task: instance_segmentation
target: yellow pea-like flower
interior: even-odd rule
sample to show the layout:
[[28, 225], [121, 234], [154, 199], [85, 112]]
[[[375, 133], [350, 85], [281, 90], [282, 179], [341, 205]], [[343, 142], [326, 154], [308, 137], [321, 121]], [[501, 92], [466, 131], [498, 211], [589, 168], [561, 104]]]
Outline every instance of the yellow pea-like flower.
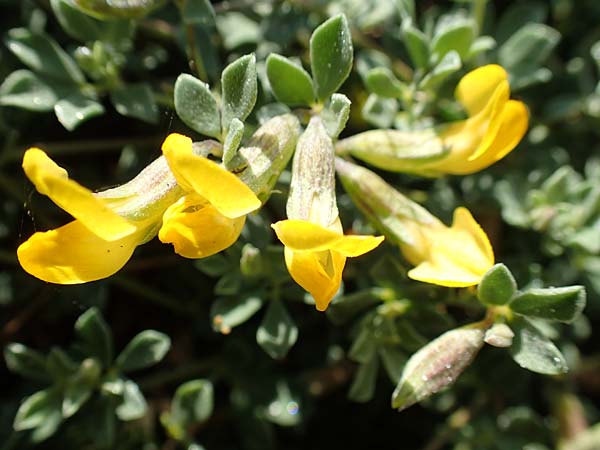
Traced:
[[161, 242], [173, 244], [176, 253], [188, 258], [199, 258], [209, 256], [227, 248], [237, 240], [243, 228], [246, 214], [261, 207], [261, 202], [247, 185], [232, 173], [216, 163], [202, 156], [194, 154], [191, 139], [179, 134], [170, 134], [162, 145], [163, 154], [178, 184], [188, 193], [167, 209], [163, 216], [163, 224], [158, 235]]
[[[406, 250], [405, 255], [416, 267], [408, 272], [409, 277], [416, 280], [448, 287], [463, 287], [477, 285], [483, 276], [494, 264], [494, 254], [488, 237], [466, 208], [459, 207], [454, 212], [452, 227], [440, 226], [424, 228], [418, 231], [423, 235], [424, 248]], [[420, 254], [419, 258], [408, 258], [409, 253], [414, 255], [416, 249]]]
[[327, 228], [315, 223], [305, 220], [295, 220], [291, 219], [280, 221], [272, 225], [279, 239], [285, 246], [285, 259], [288, 270], [293, 279], [314, 297], [318, 311], [324, 311], [339, 288], [345, 263], [347, 257], [356, 257], [373, 250], [384, 240], [383, 236], [376, 237], [372, 236], [344, 235], [339, 217]]
[[359, 256], [375, 248], [383, 241], [384, 237], [366, 236], [345, 236], [339, 218], [335, 194], [334, 146], [320, 118], [316, 115], [310, 121], [305, 131], [299, 139], [294, 157], [290, 190], [287, 205], [287, 218], [272, 225], [278, 238], [285, 246], [284, 252], [286, 265], [293, 280], [312, 295], [319, 311], [324, 311], [340, 287], [346, 258]]
[[475, 69], [464, 76], [460, 81], [455, 91], [455, 96], [465, 109], [469, 117], [461, 121], [413, 131], [389, 130], [371, 130], [339, 141], [336, 147], [339, 154], [348, 153], [374, 166], [385, 170], [414, 173], [426, 176], [439, 176], [445, 174], [463, 175], [478, 172], [503, 158], [513, 150], [522, 139], [528, 127], [528, 114], [525, 104], [519, 101], [509, 99], [510, 91], [507, 72], [500, 66], [492, 64]]
[[483, 276], [494, 264], [494, 255], [488, 237], [466, 208], [459, 207], [454, 212], [453, 226], [448, 227], [424, 208], [403, 195], [370, 170], [337, 158], [336, 168], [344, 187], [358, 208], [393, 242], [397, 243], [406, 259], [415, 267], [407, 273], [409, 277], [416, 280], [448, 287], [464, 287], [478, 284]]
[[[24, 154], [23, 165], [24, 171], [39, 192], [47, 196], [55, 203], [75, 218], [75, 220], [57, 229], [44, 232], [37, 232], [19, 247], [17, 251], [18, 260], [25, 271], [44, 281], [61, 284], [77, 284], [96, 280], [110, 276], [124, 266], [131, 256], [136, 246], [151, 237], [156, 224], [156, 216], [147, 215], [140, 220], [132, 220], [124, 217], [117, 206], [127, 204], [127, 198], [136, 197], [133, 193], [123, 196], [119, 193], [110, 199], [102, 198], [69, 178], [67, 172], [56, 164], [41, 149], [31, 148]], [[168, 199], [169, 193], [164, 191], [163, 196]]]

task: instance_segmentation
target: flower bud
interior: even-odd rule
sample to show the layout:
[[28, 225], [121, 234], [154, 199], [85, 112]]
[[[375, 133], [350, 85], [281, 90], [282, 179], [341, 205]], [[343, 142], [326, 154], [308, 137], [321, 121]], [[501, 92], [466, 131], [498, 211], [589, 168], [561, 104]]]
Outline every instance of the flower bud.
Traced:
[[458, 377], [471, 363], [483, 345], [484, 341], [485, 330], [490, 325], [486, 322], [479, 322], [446, 332], [422, 348], [410, 358], [404, 369], [400, 380], [392, 396], [392, 407], [402, 410], [429, 397], [454, 383]]
[[326, 227], [332, 224], [338, 215], [335, 192], [335, 160], [333, 143], [320, 117], [313, 116], [298, 142], [293, 162], [292, 177], [287, 205], [287, 215], [289, 219], [307, 220]]
[[256, 195], [263, 203], [267, 200], [275, 183], [283, 170], [287, 165], [295, 149], [299, 134], [300, 126], [297, 118], [289, 113], [270, 119], [255, 132], [246, 146], [239, 148], [236, 154], [228, 164], [228, 168], [240, 178]]

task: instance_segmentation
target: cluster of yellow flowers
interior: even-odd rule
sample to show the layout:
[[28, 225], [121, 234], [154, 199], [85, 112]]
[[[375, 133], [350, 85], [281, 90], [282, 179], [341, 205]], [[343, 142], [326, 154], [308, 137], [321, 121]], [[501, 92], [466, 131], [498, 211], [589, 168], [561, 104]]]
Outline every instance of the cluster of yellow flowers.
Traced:
[[[352, 137], [334, 144], [318, 116], [313, 117], [299, 140], [292, 138], [275, 153], [260, 149], [260, 156], [270, 155], [262, 175], [269, 181], [260, 185], [252, 183], [207, 157], [215, 141], [196, 143], [181, 134], [169, 134], [162, 146], [162, 155], [126, 185], [94, 193], [69, 178], [67, 173], [38, 148], [27, 149], [23, 161], [24, 172], [38, 190], [76, 219], [57, 229], [33, 234], [17, 251], [19, 262], [27, 272], [44, 281], [62, 284], [84, 283], [108, 277], [124, 267], [136, 247], [157, 235], [161, 242], [173, 244], [176, 253], [188, 258], [204, 258], [227, 248], [238, 239], [248, 214], [260, 208], [268, 196], [268, 192], [295, 149], [290, 192], [287, 207], [288, 218], [272, 225], [278, 238], [285, 246], [285, 261], [292, 278], [313, 296], [318, 310], [325, 310], [339, 288], [346, 259], [364, 254], [378, 246], [384, 237], [344, 235], [335, 199], [335, 176], [336, 168], [347, 191], [355, 202], [386, 236], [399, 245], [407, 260], [416, 267], [408, 273], [413, 279], [445, 286], [474, 286], [494, 263], [494, 255], [487, 236], [466, 208], [457, 208], [451, 228], [446, 226], [420, 206], [407, 199], [371, 171], [335, 156], [335, 152], [348, 153], [377, 167], [433, 176], [444, 174], [465, 174], [481, 170], [508, 154], [518, 143], [527, 129], [528, 115], [522, 102], [511, 100], [506, 72], [500, 66], [488, 65], [470, 72], [459, 83], [455, 94], [469, 115], [467, 119], [430, 130], [430, 138], [443, 149], [437, 158], [408, 158], [396, 151], [394, 130], [377, 130]], [[296, 119], [290, 116], [286, 133], [291, 136], [298, 133]], [[383, 144], [377, 132], [387, 133]], [[406, 132], [399, 138], [406, 143]]]

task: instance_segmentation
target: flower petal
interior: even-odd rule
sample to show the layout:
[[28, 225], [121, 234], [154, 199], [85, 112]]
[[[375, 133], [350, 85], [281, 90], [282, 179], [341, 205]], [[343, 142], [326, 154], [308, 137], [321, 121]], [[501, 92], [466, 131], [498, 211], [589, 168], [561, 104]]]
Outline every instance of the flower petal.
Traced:
[[37, 148], [31, 148], [25, 152], [23, 160], [23, 168], [27, 176], [32, 182], [40, 193], [46, 195], [57, 205], [78, 220], [93, 233], [105, 240], [118, 240], [134, 233], [137, 229], [136, 227], [110, 209], [108, 205], [98, 198], [90, 191], [68, 177], [67, 171], [56, 164], [41, 150]]
[[337, 240], [331, 247], [331, 249], [336, 251], [346, 257], [356, 257], [364, 254], [378, 247], [384, 241], [384, 236], [358, 235], [346, 235]]
[[329, 249], [334, 243], [342, 237], [342, 234], [309, 221], [303, 220], [287, 219], [289, 220], [283, 220], [271, 225], [280, 241], [287, 247], [295, 251], [321, 251]]
[[162, 150], [177, 181], [185, 190], [194, 191], [209, 201], [220, 213], [229, 218], [235, 218], [240, 217], [259, 208], [262, 204], [251, 189], [236, 176], [211, 160], [192, 154], [192, 142], [190, 138], [175, 133], [168, 136], [162, 146]]
[[176, 253], [187, 258], [203, 258], [219, 252], [229, 247], [238, 239], [245, 222], [245, 216], [231, 219], [223, 215], [205, 199], [196, 193], [191, 193], [181, 198], [166, 210], [163, 217], [163, 223], [158, 235], [162, 243], [173, 243]]
[[514, 100], [509, 100], [504, 107], [501, 118], [501, 124], [496, 137], [485, 155], [475, 161], [482, 169], [503, 158], [514, 149], [521, 140], [527, 131], [529, 118], [527, 109], [524, 103]]
[[285, 259], [288, 270], [294, 281], [311, 294], [315, 300], [317, 310], [321, 311], [325, 311], [333, 297], [339, 289], [346, 258], [342, 255], [335, 251], [329, 252], [327, 256], [329, 260], [330, 274], [327, 273], [323, 266], [323, 256], [316, 252], [296, 252], [287, 247], [285, 249]]
[[44, 232], [36, 232], [27, 241], [20, 245], [17, 251], [18, 260], [25, 271], [44, 281], [60, 284], [78, 284], [106, 278], [121, 269], [130, 258], [136, 246], [140, 244], [147, 234], [147, 230], [143, 229], [118, 240], [106, 241], [90, 231], [82, 222], [75, 220], [57, 229]]
[[446, 264], [440, 261], [436, 264], [426, 261], [409, 271], [407, 274], [411, 279], [437, 285], [448, 287], [464, 287], [476, 285], [480, 282], [481, 276], [473, 273], [459, 266], [456, 266], [450, 263]]
[[502, 67], [494, 64], [490, 64], [476, 69], [466, 74], [460, 81], [455, 91], [455, 96], [460, 103], [464, 106], [470, 116], [473, 116], [483, 110], [499, 85], [508, 80], [508, 75]]
[[[469, 210], [463, 207], [460, 207], [455, 209], [453, 217], [453, 223], [451, 229], [452, 230], [462, 231], [472, 238], [480, 252], [479, 255], [471, 255], [474, 260], [477, 256], [477, 261], [481, 267], [480, 269], [484, 274], [494, 263], [494, 256], [493, 249], [485, 232], [475, 220]], [[481, 256], [481, 260], [479, 260], [479, 256]]]
[[310, 221], [287, 219], [271, 225], [275, 231], [280, 241], [287, 247], [295, 251], [310, 251], [317, 252], [329, 250], [334, 250], [347, 257], [356, 257], [375, 249], [384, 239], [384, 237], [350, 235], [346, 236], [337, 231], [323, 227]]
[[410, 278], [421, 281], [449, 287], [460, 287], [478, 284], [482, 277], [494, 265], [494, 255], [488, 237], [466, 208], [457, 208], [454, 213], [454, 218], [452, 227], [429, 232], [430, 248], [428, 257], [408, 273]]

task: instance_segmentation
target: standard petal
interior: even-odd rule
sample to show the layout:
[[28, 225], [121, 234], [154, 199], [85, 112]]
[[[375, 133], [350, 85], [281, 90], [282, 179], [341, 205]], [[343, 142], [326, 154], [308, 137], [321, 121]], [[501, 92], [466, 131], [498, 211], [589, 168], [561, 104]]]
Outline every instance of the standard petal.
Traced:
[[488, 237], [466, 208], [456, 208], [452, 227], [429, 232], [428, 237], [430, 244], [429, 254], [426, 259], [421, 261], [417, 266], [408, 273], [409, 277], [416, 280], [449, 287], [464, 287], [478, 284], [482, 277], [494, 265], [494, 255]]
[[147, 234], [147, 230], [143, 229], [118, 240], [108, 241], [104, 240], [90, 230], [80, 222], [76, 220], [57, 229], [44, 232], [37, 232], [19, 247], [17, 251], [18, 260], [25, 271], [44, 281], [60, 284], [78, 284], [106, 278], [121, 269], [130, 258], [136, 246], [140, 244]]
[[[451, 229], [459, 232], [463, 232], [470, 236], [479, 251], [470, 255], [470, 260], [477, 261], [480, 267], [479, 270], [484, 273], [494, 264], [494, 256], [493, 249], [485, 232], [475, 220], [469, 210], [463, 207], [455, 208], [453, 219], [453, 223]], [[465, 248], [470, 249], [470, 246]]]
[[529, 118], [527, 109], [524, 103], [516, 100], [509, 100], [502, 111], [501, 124], [495, 139], [486, 153], [480, 158], [474, 161], [479, 166], [478, 170], [486, 167], [503, 158], [514, 149], [524, 136], [528, 128], [528, 122]]
[[501, 83], [508, 81], [508, 76], [505, 70], [499, 65], [491, 64], [476, 69], [465, 75], [460, 81], [455, 91], [455, 96], [460, 103], [464, 106], [470, 116], [473, 116], [480, 112], [487, 104], [494, 92]]
[[359, 235], [348, 235], [346, 236], [342, 236], [331, 246], [331, 250], [336, 251], [346, 257], [356, 257], [364, 254], [374, 249], [382, 243], [385, 237], [381, 236]]
[[179, 134], [170, 134], [163, 144], [162, 150], [177, 181], [183, 188], [189, 191], [194, 191], [206, 199], [223, 215], [230, 218], [240, 217], [259, 208], [262, 204], [251, 189], [236, 176], [211, 160], [192, 154], [192, 140]]
[[219, 252], [229, 247], [238, 239], [245, 222], [245, 216], [231, 219], [223, 215], [205, 199], [198, 194], [192, 193], [183, 197], [166, 210], [163, 217], [163, 224], [158, 235], [162, 243], [172, 243], [176, 253], [187, 258], [203, 258]]
[[342, 234], [309, 221], [289, 219], [272, 224], [272, 227], [275, 231], [279, 239], [284, 245], [292, 250], [299, 251], [322, 251], [328, 249], [343, 236]]
[[69, 179], [66, 171], [51, 160], [41, 149], [32, 148], [26, 151], [23, 160], [23, 169], [38, 191], [47, 196], [57, 205], [70, 214], [90, 231], [105, 240], [118, 240], [134, 233], [137, 229], [134, 225], [115, 213], [104, 201], [96, 197], [93, 193], [76, 182]]
[[316, 308], [320, 311], [326, 310], [331, 300], [339, 289], [346, 258], [342, 255], [336, 252], [329, 252], [327, 256], [329, 260], [330, 274], [327, 273], [323, 266], [323, 256], [316, 252], [295, 252], [286, 246], [285, 251], [285, 259], [288, 270], [294, 281], [311, 294], [315, 300]]

